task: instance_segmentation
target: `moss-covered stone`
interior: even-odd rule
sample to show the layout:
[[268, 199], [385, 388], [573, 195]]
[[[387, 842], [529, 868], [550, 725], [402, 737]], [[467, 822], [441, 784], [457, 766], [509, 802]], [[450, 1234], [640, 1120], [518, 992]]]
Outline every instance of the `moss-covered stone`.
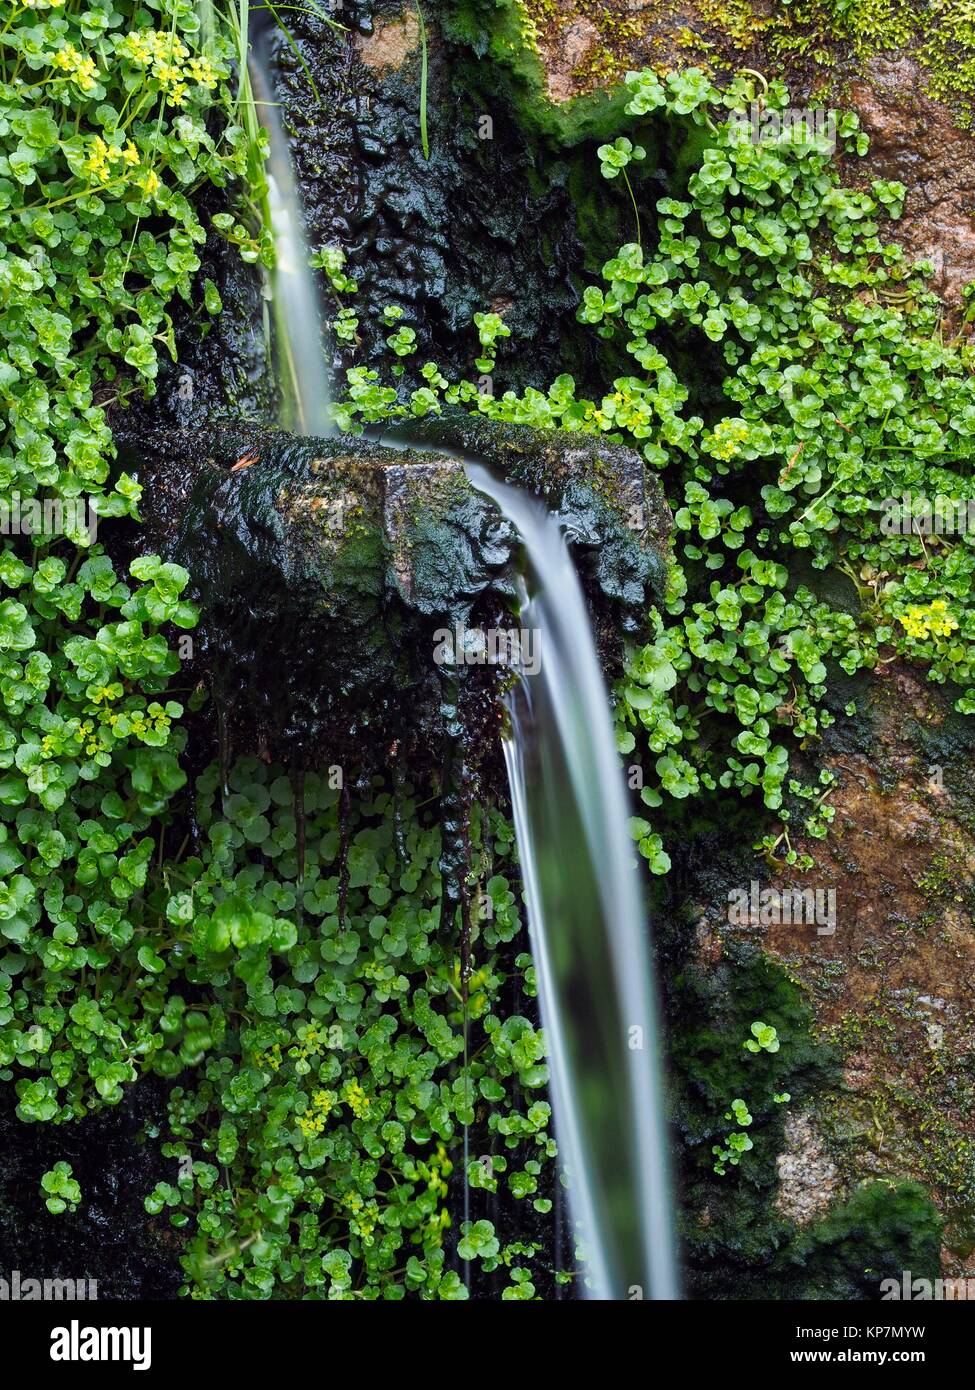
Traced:
[[540, 494], [567, 525], [610, 658], [619, 653], [619, 632], [642, 621], [648, 589], [663, 582], [669, 513], [636, 454], [597, 441], [460, 417], [432, 426], [424, 448], [391, 448], [347, 439], [303, 440], [278, 432], [231, 425], [209, 437], [177, 432], [153, 441], [150, 460], [142, 441], [123, 443], [123, 461], [137, 466], [146, 484], [148, 543], [187, 566], [203, 613], [192, 672], [211, 686], [237, 751], [263, 751], [290, 761], [339, 761], [366, 771], [386, 768], [393, 757], [428, 764], [448, 733], [446, 678], [460, 676], [482, 691], [475, 740], [492, 743], [499, 717], [494, 698], [511, 674], [504, 663], [452, 669], [436, 663], [437, 629], [504, 629], [514, 624], [514, 582], [519, 540], [488, 500], [471, 487], [461, 459], [483, 459], [514, 483]]

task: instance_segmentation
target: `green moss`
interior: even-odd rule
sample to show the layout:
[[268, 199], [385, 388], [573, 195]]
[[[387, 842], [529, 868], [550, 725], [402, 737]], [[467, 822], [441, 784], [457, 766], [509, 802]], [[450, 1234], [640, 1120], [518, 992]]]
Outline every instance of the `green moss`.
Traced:
[[[797, 1104], [834, 1075], [839, 1055], [811, 1035], [812, 1013], [800, 987], [781, 966], [751, 948], [733, 943], [726, 945], [724, 958], [712, 972], [690, 964], [675, 980], [675, 1060], [683, 1079], [679, 1123], [698, 1169], [707, 1174], [711, 1168], [711, 1143], [727, 1129], [723, 1116], [733, 1098], [742, 1096], [756, 1121], [751, 1131], [755, 1146], [740, 1177], [749, 1185], [767, 1188], [775, 1183], [775, 1159], [782, 1143], [783, 1109], [772, 1098], [787, 1091]], [[778, 1053], [754, 1055], [742, 1045], [756, 1019], [776, 1028], [781, 1044]]]
[[848, 68], [851, 62], [862, 71], [876, 55], [907, 52], [920, 63], [923, 75], [921, 90], [949, 104], [961, 125], [970, 126], [975, 112], [975, 3], [971, 0], [935, 0], [919, 5], [906, 0], [794, 0], [789, 5], [775, 6], [771, 14], [752, 0], [705, 0], [698, 8], [698, 43], [707, 48], [712, 38], [730, 61], [752, 50], [758, 35], [772, 61], [791, 66], [804, 62], [825, 73]]
[[626, 124], [624, 109], [629, 96], [620, 85], [608, 92], [596, 91], [559, 105], [550, 101], [546, 95], [544, 70], [537, 50], [536, 34], [528, 7], [516, 0], [456, 0], [445, 8], [442, 24], [445, 35], [473, 51], [482, 72], [490, 72], [491, 86], [509, 100], [525, 130], [532, 130], [565, 149], [589, 140], [599, 140], [616, 133]]
[[941, 1221], [926, 1191], [916, 1183], [889, 1184], [875, 1181], [856, 1189], [849, 1201], [803, 1233], [779, 1265], [792, 1287], [784, 1296], [821, 1299], [880, 1298], [880, 1282], [890, 1277], [899, 1281], [904, 1270], [918, 1278], [938, 1278]]
[[[801, 1230], [780, 1216], [774, 1205], [778, 1184], [776, 1160], [783, 1144], [784, 1106], [774, 1104], [772, 1095], [788, 1090], [794, 1108], [837, 1077], [838, 1053], [811, 1037], [811, 1015], [799, 986], [777, 965], [748, 948], [732, 947], [717, 970], [708, 975], [692, 967], [677, 978], [675, 989], [685, 1018], [676, 1025], [676, 1070], [681, 1082], [679, 1122], [690, 1157], [685, 1182], [684, 1227], [691, 1293], [706, 1298], [879, 1298], [881, 1281], [909, 1269], [918, 1277], [938, 1277], [941, 1223], [930, 1197], [919, 1184], [875, 1182], [856, 1188], [849, 1199], [817, 1223]], [[755, 1147], [721, 1178], [711, 1173], [710, 1150], [713, 1137], [728, 1127], [722, 1115], [734, 1097], [743, 1097], [754, 1120], [747, 1130]], [[740, 1047], [755, 1017], [775, 1025], [782, 1043], [779, 1053], [754, 1056]]]

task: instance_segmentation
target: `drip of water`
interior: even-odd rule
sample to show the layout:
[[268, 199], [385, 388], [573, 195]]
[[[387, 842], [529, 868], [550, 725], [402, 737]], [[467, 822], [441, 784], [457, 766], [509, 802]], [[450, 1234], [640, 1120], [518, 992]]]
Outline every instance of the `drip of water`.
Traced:
[[322, 341], [322, 315], [315, 279], [311, 270], [302, 214], [287, 137], [273, 93], [268, 56], [263, 42], [251, 48], [248, 67], [259, 119], [268, 135], [269, 153], [266, 169], [271, 234], [275, 250], [275, 265], [272, 277], [272, 299], [284, 403], [282, 424], [291, 431], [320, 437], [332, 433], [329, 381]]
[[531, 631], [540, 657], [535, 675], [522, 674], [508, 699], [511, 731], [504, 743], [549, 1062], [556, 1134], [569, 1182], [569, 1200], [583, 1240], [589, 1296], [599, 1299], [679, 1297], [659, 1066], [656, 1009], [645, 924], [627, 824], [627, 809], [608, 705], [583, 596], [560, 527], [537, 500], [496, 479], [481, 464], [466, 465], [471, 484], [494, 500], [518, 531], [526, 549], [531, 589], [524, 585], [519, 623]]

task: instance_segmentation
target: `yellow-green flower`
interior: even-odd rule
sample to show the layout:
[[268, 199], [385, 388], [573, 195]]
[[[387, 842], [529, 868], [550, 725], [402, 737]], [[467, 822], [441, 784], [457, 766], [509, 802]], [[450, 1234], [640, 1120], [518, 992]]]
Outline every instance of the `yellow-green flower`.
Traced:
[[729, 418], [718, 422], [711, 435], [709, 451], [714, 456], [727, 462], [739, 453], [741, 445], [747, 440], [749, 431], [746, 421], [736, 418]]
[[360, 1083], [356, 1080], [350, 1080], [344, 1086], [342, 1092], [342, 1098], [349, 1106], [355, 1116], [361, 1119], [366, 1117], [369, 1111], [371, 1103]]
[[122, 685], [116, 681], [106, 686], [92, 686], [87, 689], [88, 698], [96, 705], [120, 698], [124, 693]]
[[217, 84], [217, 76], [209, 59], [204, 55], [194, 55], [187, 64], [185, 71], [193, 81], [209, 89], [214, 88]]
[[319, 1134], [323, 1131], [327, 1119], [337, 1099], [336, 1093], [320, 1088], [312, 1094], [311, 1103], [298, 1120], [298, 1126], [305, 1138], [311, 1138]]
[[73, 44], [67, 44], [56, 53], [51, 60], [51, 65], [65, 74], [66, 79], [73, 81], [80, 91], [87, 92], [95, 88], [97, 77], [97, 65], [89, 55], [80, 53]]
[[912, 606], [898, 619], [904, 628], [907, 636], [919, 640], [925, 640], [931, 637], [947, 637], [958, 628], [958, 622], [948, 611], [946, 601], [937, 599], [925, 606]]

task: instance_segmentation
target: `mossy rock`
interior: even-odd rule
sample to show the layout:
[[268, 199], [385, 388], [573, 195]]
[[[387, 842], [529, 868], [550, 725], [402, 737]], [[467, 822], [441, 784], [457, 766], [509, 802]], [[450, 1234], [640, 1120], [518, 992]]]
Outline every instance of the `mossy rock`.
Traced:
[[508, 480], [541, 496], [566, 525], [609, 662], [619, 655], [619, 632], [639, 627], [650, 591], [663, 583], [669, 520], [666, 504], [635, 453], [583, 437], [459, 417], [430, 426], [425, 446], [393, 447], [348, 438], [300, 439], [278, 431], [231, 425], [204, 439], [196, 432], [165, 434], [146, 449], [141, 441], [121, 441], [122, 462], [137, 467], [146, 485], [144, 509], [149, 544], [188, 568], [202, 615], [191, 672], [206, 681], [233, 728], [233, 748], [299, 761], [348, 759], [364, 772], [387, 767], [390, 749], [421, 761], [443, 742], [447, 682], [474, 686], [484, 739], [492, 744], [499, 720], [495, 697], [512, 675], [506, 665], [439, 667], [434, 658], [437, 629], [504, 629], [514, 625], [515, 579], [520, 547], [514, 530], [466, 478], [462, 458], [479, 458]]

